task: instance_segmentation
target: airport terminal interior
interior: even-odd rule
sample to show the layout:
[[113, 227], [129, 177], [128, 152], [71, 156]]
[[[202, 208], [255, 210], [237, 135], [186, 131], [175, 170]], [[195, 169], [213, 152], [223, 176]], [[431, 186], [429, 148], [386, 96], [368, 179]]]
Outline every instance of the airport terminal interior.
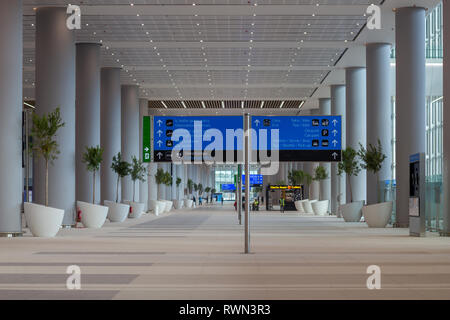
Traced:
[[243, 300], [450, 299], [450, 112], [444, 108], [450, 99], [450, 35], [450, 2], [435, 0], [1, 0], [0, 11], [0, 300], [13, 299], [196, 299]]

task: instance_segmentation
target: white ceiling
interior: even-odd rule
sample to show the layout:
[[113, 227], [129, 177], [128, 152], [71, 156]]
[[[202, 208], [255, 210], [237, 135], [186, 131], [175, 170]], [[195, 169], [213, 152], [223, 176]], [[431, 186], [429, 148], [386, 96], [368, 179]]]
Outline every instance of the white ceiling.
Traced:
[[302, 109], [317, 108], [317, 98], [329, 96], [328, 84], [344, 83], [342, 68], [351, 65], [364, 65], [364, 43], [368, 41], [393, 41], [393, 20], [392, 7], [415, 4], [434, 7], [439, 1], [386, 0], [383, 4], [383, 31], [370, 31], [364, 28], [366, 20], [365, 10], [370, 3], [381, 4], [382, 0], [220, 0], [44, 0], [24, 0], [24, 96], [31, 100], [34, 96], [34, 46], [35, 20], [33, 8], [39, 6], [77, 4], [81, 6], [82, 29], [77, 31], [77, 41], [102, 41], [102, 57], [104, 66], [123, 66], [122, 83], [140, 83], [142, 97], [154, 100], [307, 100]]

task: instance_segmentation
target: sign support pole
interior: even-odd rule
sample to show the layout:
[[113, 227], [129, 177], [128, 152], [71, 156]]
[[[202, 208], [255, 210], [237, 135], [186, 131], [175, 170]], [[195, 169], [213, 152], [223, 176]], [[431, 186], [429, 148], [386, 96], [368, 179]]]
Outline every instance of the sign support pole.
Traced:
[[238, 217], [239, 225], [242, 225], [242, 165], [240, 164], [238, 164], [238, 173], [236, 177], [237, 197], [238, 197], [237, 202], [238, 209], [237, 211], [238, 213]]
[[250, 231], [249, 220], [250, 198], [250, 149], [251, 143], [250, 139], [251, 135], [250, 130], [250, 117], [249, 113], [245, 113], [244, 124], [245, 141], [244, 146], [245, 150], [244, 154], [245, 162], [244, 166], [245, 168], [245, 211], [245, 252], [246, 254], [250, 253]]

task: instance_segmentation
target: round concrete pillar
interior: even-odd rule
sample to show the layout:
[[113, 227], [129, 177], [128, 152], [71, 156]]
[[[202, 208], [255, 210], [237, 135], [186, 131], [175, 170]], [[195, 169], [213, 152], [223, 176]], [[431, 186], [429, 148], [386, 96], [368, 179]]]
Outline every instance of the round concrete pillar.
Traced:
[[[36, 12], [35, 64], [36, 66], [35, 75], [36, 90], [35, 88], [36, 113], [42, 115], [54, 111], [56, 107], [60, 107], [61, 116], [65, 126], [59, 129], [57, 136], [60, 153], [53, 164], [49, 166], [49, 206], [65, 210], [63, 225], [73, 225], [75, 221], [75, 96], [75, 45], [74, 41], [75, 35], [74, 31], [69, 30], [66, 25], [67, 15], [65, 7], [37, 7]], [[40, 204], [45, 204], [45, 162], [40, 156], [35, 163], [33, 192], [35, 201]]]
[[85, 202], [93, 202], [93, 193], [94, 191], [96, 202], [100, 201], [100, 178], [98, 174], [96, 175], [95, 188], [93, 192], [93, 174], [87, 170], [86, 164], [82, 162], [84, 152], [86, 151], [86, 147], [94, 147], [100, 145], [100, 68], [101, 64], [100, 57], [100, 51], [101, 45], [97, 43], [78, 43], [76, 46], [76, 154], [76, 199]]
[[2, 43], [0, 50], [0, 144], [1, 148], [0, 157], [0, 233], [9, 235], [21, 233], [21, 209], [23, 185], [22, 170], [22, 93], [23, 39], [23, 16], [21, 0], [6, 0], [0, 2], [0, 43]]
[[[121, 85], [121, 142], [122, 156], [123, 160], [131, 163], [133, 156], [139, 157], [139, 87], [136, 85]], [[130, 176], [122, 178], [122, 200], [133, 200], [133, 183]], [[136, 191], [135, 200], [139, 202], [139, 184], [136, 182]]]
[[[331, 213], [333, 213], [340, 217], [339, 209], [339, 205], [345, 203], [346, 195], [346, 190], [345, 173], [341, 176], [338, 175], [338, 164], [334, 162], [331, 165]], [[346, 104], [345, 91], [346, 89], [344, 85], [333, 85], [330, 87], [331, 95], [331, 115], [338, 115], [342, 117], [342, 138], [342, 148], [345, 149], [346, 143], [346, 139], [345, 135], [346, 129]]]
[[[384, 153], [387, 156], [378, 175], [381, 181], [392, 179], [392, 156], [391, 147], [392, 141], [391, 126], [392, 128], [390, 81], [390, 59], [391, 45], [386, 43], [369, 43], [366, 47], [367, 88], [367, 116], [366, 120], [367, 136], [367, 145], [371, 144], [377, 146], [379, 139]], [[367, 171], [367, 200], [368, 204], [374, 204], [378, 202], [379, 183], [375, 174]]]
[[409, 223], [409, 159], [410, 155], [421, 152], [425, 152], [425, 74], [425, 9], [420, 7], [404, 7], [396, 9], [396, 117], [396, 226], [407, 227]]
[[[365, 148], [366, 144], [366, 72], [365, 68], [356, 67], [346, 68], [346, 142], [346, 146], [354, 149], [358, 152], [360, 142]], [[352, 193], [350, 193], [350, 185], [347, 185], [347, 202], [363, 200], [366, 201], [366, 171], [362, 169], [358, 176], [354, 176], [350, 177]]]
[[[100, 144], [103, 149], [103, 162], [100, 171], [100, 189], [102, 203], [105, 200], [115, 201], [116, 197], [116, 191], [117, 175], [111, 170], [112, 159], [117, 153], [121, 151], [121, 98], [120, 75], [120, 68], [101, 68], [101, 75], [100, 110], [101, 117], [100, 122]], [[119, 186], [119, 198], [120, 196], [120, 184]]]
[[[143, 157], [143, 117], [148, 115], [148, 99], [139, 99], [139, 148], [139, 156], [142, 161], [144, 160]], [[148, 164], [144, 163], [144, 165], [147, 171], [146, 178], [145, 182], [139, 182], [139, 201], [145, 204], [145, 211], [149, 210], [148, 209], [148, 193], [149, 195], [148, 186]]]

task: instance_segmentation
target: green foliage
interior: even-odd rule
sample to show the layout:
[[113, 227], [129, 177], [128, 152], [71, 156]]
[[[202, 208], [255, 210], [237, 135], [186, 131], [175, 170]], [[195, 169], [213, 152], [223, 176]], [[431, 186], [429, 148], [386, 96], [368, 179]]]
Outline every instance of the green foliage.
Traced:
[[289, 170], [288, 177], [289, 183], [293, 185], [300, 185], [303, 183], [305, 176], [305, 172], [304, 172], [301, 170], [291, 170], [290, 172]]
[[193, 185], [194, 189], [194, 191], [198, 191], [199, 189], [198, 184], [194, 183]]
[[283, 180], [279, 180], [281, 181], [277, 181], [276, 185], [286, 185], [286, 182]]
[[112, 161], [111, 168], [118, 176], [120, 178], [127, 177], [130, 173], [130, 164], [127, 162], [122, 160], [121, 156], [121, 152], [117, 152], [119, 153], [113, 157]]
[[111, 168], [117, 175], [116, 194], [116, 202], [118, 202], [119, 196], [119, 185], [120, 179], [130, 174], [130, 164], [127, 162], [122, 160], [121, 156], [121, 152], [117, 152], [119, 153], [113, 157], [112, 161]]
[[169, 172], [165, 172], [164, 175], [164, 184], [167, 186], [171, 186], [172, 184], [172, 177], [170, 173]]
[[305, 184], [309, 186], [309, 184], [310, 186], [313, 180], [313, 177], [309, 174], [308, 173], [304, 173], [304, 180]]
[[361, 170], [361, 168], [358, 159], [358, 154], [352, 147], [347, 147], [342, 153], [342, 161], [338, 163], [338, 175], [342, 175], [343, 173], [347, 173], [347, 178], [350, 194], [350, 199], [353, 203], [353, 196], [350, 176], [357, 176]]
[[101, 163], [103, 160], [103, 154], [104, 150], [99, 146], [94, 147], [87, 147], [86, 145], [86, 150], [84, 154], [83, 155], [82, 162], [86, 164], [86, 167], [88, 171], [95, 172], [99, 170], [100, 168]]
[[198, 185], [198, 189], [200, 196], [202, 194], [204, 189], [203, 190], [203, 186], [200, 182]]
[[132, 181], [134, 181], [138, 180], [144, 182], [145, 182], [146, 170], [145, 166], [141, 160], [134, 156], [132, 156], [132, 162], [130, 168], [130, 174]]
[[33, 125], [31, 131], [31, 135], [33, 138], [33, 142], [32, 149], [39, 155], [43, 157], [46, 163], [53, 163], [53, 160], [57, 159], [57, 157], [60, 152], [58, 143], [56, 139], [57, 132], [60, 128], [65, 126], [65, 124], [62, 120], [59, 106], [52, 112], [39, 116], [34, 112], [32, 119]]
[[92, 195], [93, 193], [92, 203], [95, 204], [95, 176], [96, 172], [100, 169], [101, 162], [103, 161], [103, 149], [99, 146], [95, 146], [97, 147], [86, 147], [86, 151], [83, 155], [82, 162], [86, 164], [87, 170], [93, 172], [93, 189]]
[[324, 180], [328, 178], [328, 173], [325, 167], [324, 167], [320, 165], [315, 168], [315, 175], [313, 179], [314, 180], [319, 181]]
[[179, 177], [177, 177], [176, 182], [176, 186], [179, 187], [180, 183], [181, 185], [182, 179]]
[[380, 171], [382, 164], [386, 158], [386, 155], [382, 151], [382, 147], [379, 139], [376, 146], [369, 144], [367, 150], [360, 142], [360, 150], [358, 151], [358, 155], [362, 161], [361, 167], [375, 174], [376, 174]]
[[[56, 139], [57, 133], [60, 128], [65, 126], [65, 124], [62, 120], [59, 106], [54, 111], [43, 115], [41, 117], [34, 113], [32, 119], [33, 125], [31, 131], [31, 135], [33, 138], [31, 149], [44, 158], [45, 162], [46, 175], [45, 178], [45, 206], [48, 206], [48, 165], [53, 163], [60, 153], [58, 143]], [[7, 150], [3, 150], [3, 152], [8, 152]]]
[[194, 185], [193, 181], [190, 179], [188, 179], [187, 184], [187, 186], [189, 193], [192, 193]]
[[342, 151], [342, 161], [338, 163], [338, 175], [342, 175], [344, 173], [348, 175], [346, 176], [357, 176], [361, 170], [359, 162], [357, 157], [358, 153], [353, 149], [354, 148], [348, 147], [346, 149]]
[[256, 186], [258, 187], [254, 187], [253, 190], [255, 193], [259, 193], [263, 191], [263, 188], [260, 186]]
[[216, 193], [216, 189], [214, 188], [212, 188], [211, 191], [212, 194], [215, 194]]
[[210, 187], [206, 187], [205, 190], [206, 193], [208, 193], [212, 190], [211, 189]]
[[155, 180], [158, 185], [165, 184], [165, 173], [163, 169], [162, 168], [158, 168], [155, 176]]

